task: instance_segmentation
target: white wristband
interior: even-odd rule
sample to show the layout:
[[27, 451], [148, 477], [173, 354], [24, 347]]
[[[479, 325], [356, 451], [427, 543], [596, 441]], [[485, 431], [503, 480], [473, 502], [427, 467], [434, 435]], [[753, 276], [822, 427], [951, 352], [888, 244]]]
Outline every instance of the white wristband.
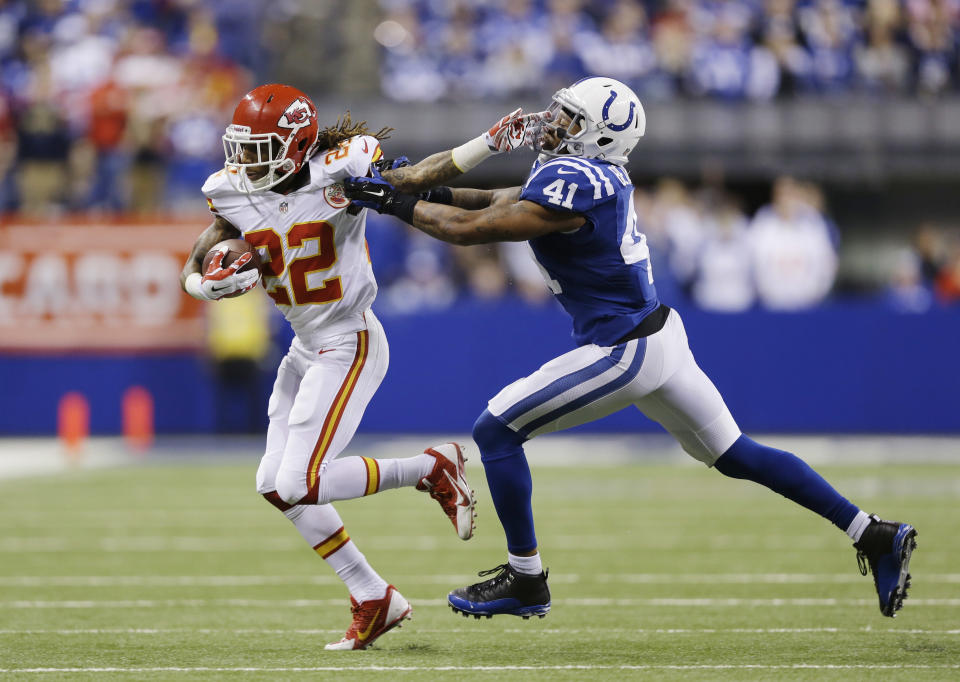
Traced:
[[209, 301], [210, 300], [203, 292], [201, 285], [202, 276], [198, 273], [192, 273], [186, 277], [184, 284], [184, 288], [187, 293], [196, 299], [204, 301]]
[[481, 135], [457, 147], [452, 150], [452, 160], [455, 166], [463, 173], [465, 173], [493, 155], [486, 142], [483, 135]]

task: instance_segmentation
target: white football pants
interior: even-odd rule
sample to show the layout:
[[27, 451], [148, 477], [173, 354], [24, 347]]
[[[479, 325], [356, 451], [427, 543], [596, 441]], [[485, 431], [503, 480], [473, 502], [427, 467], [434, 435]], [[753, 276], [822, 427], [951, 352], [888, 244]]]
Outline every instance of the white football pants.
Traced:
[[324, 473], [329, 464], [347, 445], [355, 433], [366, 407], [385, 375], [390, 357], [384, 331], [374, 314], [368, 310], [364, 316], [368, 328], [355, 332], [319, 339], [317, 348], [308, 349], [295, 337], [287, 354], [280, 365], [268, 407], [269, 422], [265, 452], [257, 473], [257, 491], [263, 495], [274, 491], [288, 504], [315, 504], [377, 492], [380, 487], [378, 461], [366, 457], [350, 458], [359, 470], [347, 478], [358, 482], [357, 489], [334, 494], [324, 488]]
[[552, 360], [530, 375], [507, 386], [488, 402], [488, 410], [515, 431], [528, 438], [593, 421], [631, 405], [659, 423], [676, 438], [687, 453], [710, 466], [740, 437], [741, 432], [716, 388], [695, 362], [679, 313], [672, 309], [663, 328], [651, 336], [608, 347], [585, 345]]

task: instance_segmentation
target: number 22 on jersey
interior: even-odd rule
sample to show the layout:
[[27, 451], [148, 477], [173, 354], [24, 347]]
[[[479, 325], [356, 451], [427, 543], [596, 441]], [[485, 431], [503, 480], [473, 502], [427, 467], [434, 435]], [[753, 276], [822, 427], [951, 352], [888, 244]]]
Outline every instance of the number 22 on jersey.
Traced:
[[279, 305], [298, 305], [330, 303], [341, 299], [343, 295], [340, 277], [326, 278], [319, 287], [309, 288], [307, 278], [310, 273], [321, 272], [329, 269], [335, 264], [337, 257], [334, 239], [334, 226], [326, 221], [312, 221], [294, 224], [286, 234], [286, 244], [289, 249], [297, 249], [310, 240], [317, 240], [317, 254], [294, 259], [285, 263], [283, 238], [273, 228], [265, 228], [244, 233], [244, 239], [256, 247], [265, 247], [270, 259], [263, 259], [263, 275], [275, 278], [281, 278], [285, 270], [289, 270], [289, 287], [293, 293], [292, 300], [288, 288], [277, 282], [265, 285], [269, 296]]

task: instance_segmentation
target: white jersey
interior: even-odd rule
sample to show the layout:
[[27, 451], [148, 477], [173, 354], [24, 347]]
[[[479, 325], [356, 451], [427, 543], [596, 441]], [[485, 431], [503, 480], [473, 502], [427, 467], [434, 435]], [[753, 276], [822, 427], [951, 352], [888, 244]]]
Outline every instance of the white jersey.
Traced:
[[234, 188], [224, 169], [208, 177], [202, 189], [212, 212], [228, 221], [240, 231], [244, 239], [257, 247], [262, 262], [263, 286], [290, 323], [297, 336], [306, 347], [311, 348], [315, 339], [354, 332], [365, 328], [363, 314], [375, 299], [377, 287], [365, 238], [365, 209], [354, 216], [347, 212], [349, 205], [339, 181], [351, 176], [366, 176], [371, 163], [382, 156], [377, 138], [364, 135], [348, 139], [335, 148], [314, 155], [309, 162], [310, 182], [304, 186], [286, 195], [270, 191], [245, 195]]

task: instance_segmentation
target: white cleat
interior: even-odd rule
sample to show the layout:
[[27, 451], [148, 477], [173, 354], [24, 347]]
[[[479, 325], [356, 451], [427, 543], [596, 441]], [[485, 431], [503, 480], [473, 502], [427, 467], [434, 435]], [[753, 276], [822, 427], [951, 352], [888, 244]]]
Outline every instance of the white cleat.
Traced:
[[465, 477], [464, 457], [462, 447], [455, 443], [446, 443], [425, 450], [426, 454], [432, 455], [436, 460], [433, 470], [417, 484], [416, 489], [430, 493], [431, 497], [439, 503], [444, 512], [453, 524], [459, 537], [464, 540], [471, 539], [475, 526], [475, 497]]
[[403, 620], [411, 618], [412, 609], [409, 603], [392, 585], [388, 585], [385, 596], [379, 599], [369, 600], [359, 603], [351, 597], [351, 611], [354, 619], [341, 641], [325, 644], [325, 650], [358, 650], [365, 649], [384, 633], [395, 627], [400, 627]]

